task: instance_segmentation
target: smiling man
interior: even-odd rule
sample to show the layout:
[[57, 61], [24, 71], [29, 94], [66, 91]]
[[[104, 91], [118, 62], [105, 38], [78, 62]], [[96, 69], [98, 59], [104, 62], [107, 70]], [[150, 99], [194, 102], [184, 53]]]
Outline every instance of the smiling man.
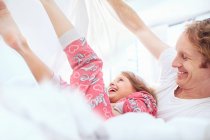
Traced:
[[206, 19], [202, 21], [196, 21], [187, 26], [185, 30], [180, 37], [177, 42], [176, 47], [176, 52], [174, 48], [168, 46], [159, 39], [144, 23], [135, 11], [125, 3], [121, 0], [107, 0], [119, 17], [122, 22], [141, 42], [151, 53], [154, 56], [159, 60], [162, 69], [160, 81], [160, 87], [156, 91], [157, 98], [158, 104], [158, 117], [169, 120], [175, 117], [193, 117], [210, 118], [210, 51], [210, 18]]

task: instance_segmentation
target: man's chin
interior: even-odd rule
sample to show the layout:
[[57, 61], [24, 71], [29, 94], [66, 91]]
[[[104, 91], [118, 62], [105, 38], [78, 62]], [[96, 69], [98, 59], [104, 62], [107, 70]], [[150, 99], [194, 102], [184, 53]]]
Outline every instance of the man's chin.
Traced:
[[177, 80], [176, 83], [181, 89], [183, 87], [183, 83]]

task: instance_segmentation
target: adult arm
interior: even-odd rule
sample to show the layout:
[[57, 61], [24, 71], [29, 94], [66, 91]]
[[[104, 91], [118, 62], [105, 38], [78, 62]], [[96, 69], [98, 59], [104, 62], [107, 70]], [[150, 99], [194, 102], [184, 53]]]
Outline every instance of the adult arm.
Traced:
[[159, 39], [149, 28], [138, 15], [131, 7], [121, 0], [107, 0], [108, 2], [114, 10], [122, 22], [125, 26], [127, 28], [132, 32], [147, 49], [151, 52], [154, 57], [159, 58], [160, 55], [168, 46]]

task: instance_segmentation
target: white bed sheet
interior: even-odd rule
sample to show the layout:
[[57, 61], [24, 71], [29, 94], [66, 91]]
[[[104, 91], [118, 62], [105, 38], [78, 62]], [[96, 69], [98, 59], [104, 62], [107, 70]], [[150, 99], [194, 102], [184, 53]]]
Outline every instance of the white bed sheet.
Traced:
[[130, 113], [123, 115], [104, 121], [96, 114], [91, 111], [83, 97], [76, 91], [69, 89], [63, 91], [53, 88], [49, 85], [45, 85], [40, 87], [12, 87], [0, 87], [0, 139], [9, 140], [21, 140], [25, 139], [30, 140], [70, 140], [68, 139], [77, 140], [93, 140], [97, 139], [110, 140], [140, 140], [170, 140], [206, 140], [210, 139], [210, 120], [186, 118], [176, 118], [167, 122], [161, 119], [156, 119], [149, 115], [144, 113]]

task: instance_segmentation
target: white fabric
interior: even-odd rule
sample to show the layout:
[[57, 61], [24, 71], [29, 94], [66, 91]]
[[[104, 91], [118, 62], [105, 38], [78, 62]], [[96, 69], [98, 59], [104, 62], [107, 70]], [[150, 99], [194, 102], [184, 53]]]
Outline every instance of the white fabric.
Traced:
[[157, 92], [158, 107], [158, 116], [159, 118], [163, 118], [165, 120], [171, 120], [172, 118], [179, 117], [202, 117], [208, 119], [210, 118], [210, 110], [209, 112], [210, 106], [210, 96], [209, 98], [197, 99], [181, 99], [174, 96], [174, 89], [175, 91], [177, 87], [176, 80], [176, 76], [177, 72], [176, 71], [171, 65], [176, 52], [174, 48], [169, 48], [163, 52], [160, 57], [160, 64], [162, 68], [161, 76], [160, 81], [160, 86], [156, 92]]
[[165, 122], [161, 119], [156, 119], [151, 116], [147, 114], [142, 113], [140, 114], [132, 113], [128, 113], [111, 119], [106, 122], [104, 126], [108, 132], [110, 139], [111, 140], [130, 140], [128, 139], [137, 140], [170, 140], [202, 140], [209, 139], [210, 135], [208, 133], [210, 132], [209, 125], [210, 125], [209, 121], [204, 120], [200, 119], [184, 118], [180, 118], [172, 119], [171, 121]]
[[72, 91], [63, 91], [53, 88], [49, 85], [44, 85], [40, 87], [27, 88], [15, 87], [1, 87], [0, 102], [0, 113], [1, 117], [0, 122], [0, 138], [6, 140], [21, 140], [25, 139], [30, 140], [68, 140], [66, 139], [79, 140], [84, 138], [94, 139], [95, 135], [94, 132], [101, 122], [101, 119], [91, 112], [89, 107], [86, 103], [80, 92], [71, 90]]
[[210, 139], [210, 121], [202, 119], [182, 118], [177, 118], [166, 122], [162, 119], [156, 119], [150, 115], [145, 113], [128, 113], [108, 120], [104, 122], [99, 116], [93, 113], [85, 102], [85, 100], [79, 95], [78, 91], [69, 90], [71, 91], [63, 91], [53, 88], [48, 85], [43, 85], [45, 86], [31, 88], [9, 87], [0, 87], [0, 117], [1, 115], [0, 124], [0, 138], [3, 140], [21, 140], [25, 139], [30, 140], [100, 140], [140, 140], [180, 140], [178, 139], [186, 140], [203, 140]]
[[91, 0], [85, 0], [86, 2], [87, 9], [89, 22], [88, 29], [87, 39], [92, 48], [96, 51], [96, 52], [104, 61], [105, 65], [112, 66], [110, 65], [116, 64], [118, 63], [117, 59], [122, 59], [121, 54], [121, 53], [125, 51], [126, 43], [132, 40], [130, 35], [130, 38], [128, 35], [131, 34], [125, 28], [121, 23], [109, 5], [106, 0], [95, 0], [89, 1]]

